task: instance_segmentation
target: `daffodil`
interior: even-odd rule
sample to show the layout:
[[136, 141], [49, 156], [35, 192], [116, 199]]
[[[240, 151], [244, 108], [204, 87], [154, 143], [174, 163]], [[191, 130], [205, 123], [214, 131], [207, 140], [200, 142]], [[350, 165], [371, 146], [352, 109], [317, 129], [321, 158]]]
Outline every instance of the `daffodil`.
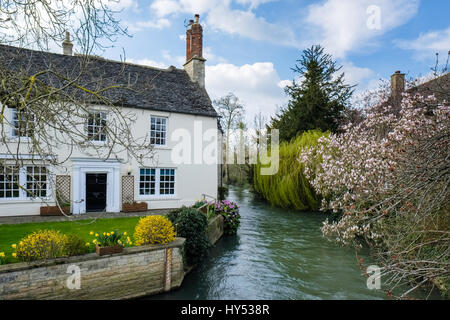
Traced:
[[114, 231], [111, 231], [111, 235], [114, 235]]
[[90, 243], [87, 242], [86, 245], [88, 248], [90, 245]]
[[104, 231], [103, 235], [105, 236], [106, 234]]
[[110, 233], [105, 234], [108, 236], [110, 236]]
[[18, 246], [16, 244], [12, 244], [12, 248], [14, 249]]
[[0, 252], [0, 257], [5, 257], [5, 253], [4, 252]]
[[94, 235], [94, 232], [92, 231], [91, 230], [90, 235]]
[[17, 254], [16, 253], [12, 253], [12, 257], [16, 258], [17, 256]]
[[97, 233], [96, 232], [95, 237], [98, 237], [100, 235]]
[[127, 232], [124, 232], [123, 235], [126, 236], [127, 236]]

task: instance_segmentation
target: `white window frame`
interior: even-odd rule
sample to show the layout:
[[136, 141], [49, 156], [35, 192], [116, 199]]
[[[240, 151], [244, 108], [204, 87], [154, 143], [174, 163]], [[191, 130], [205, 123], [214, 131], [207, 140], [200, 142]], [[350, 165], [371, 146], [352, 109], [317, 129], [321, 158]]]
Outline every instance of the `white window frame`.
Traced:
[[[152, 132], [157, 132], [162, 133], [163, 131], [165, 136], [164, 139], [164, 144], [155, 144], [151, 143], [154, 147], [155, 146], [167, 146], [168, 132], [168, 121], [169, 123], [168, 117], [163, 116], [151, 115], [150, 118], [150, 142], [151, 142], [152, 138]], [[152, 119], [155, 119], [155, 127], [156, 125], [156, 119], [164, 119], [165, 121], [165, 131], [158, 130], [154, 129], [153, 131], [152, 126]], [[157, 139], [156, 137], [153, 139]], [[161, 138], [162, 137], [158, 138], [161, 139]]]
[[[89, 141], [93, 143], [103, 144], [107, 142], [108, 137], [107, 137], [106, 133], [103, 133], [104, 137], [105, 135], [105, 140], [100, 140], [94, 139], [95, 135], [93, 133], [93, 137], [89, 137], [89, 127], [95, 128], [99, 127], [94, 124], [93, 126], [89, 125], [90, 116], [92, 115], [101, 114], [102, 116], [102, 120], [106, 121], [105, 122], [105, 127], [107, 127], [108, 123], [108, 112], [104, 110], [101, 110], [93, 109], [88, 111], [88, 116], [86, 120], [85, 130], [86, 132], [86, 136]], [[101, 129], [104, 126], [100, 126]], [[100, 136], [102, 135], [101, 133]]]
[[[138, 191], [138, 198], [143, 200], [144, 199], [150, 199], [161, 198], [159, 199], [176, 198], [177, 196], [177, 168], [171, 167], [142, 167], [140, 168], [139, 168]], [[141, 178], [140, 169], [155, 169], [155, 194], [151, 195], [144, 195], [140, 193], [140, 188]], [[161, 170], [168, 170], [174, 170], [174, 193], [172, 194], [161, 194], [160, 192], [161, 174]]]
[[[42, 165], [36, 164], [29, 164], [19, 168], [18, 172], [19, 176], [19, 197], [12, 197], [8, 198], [4, 197], [0, 197], [0, 202], [23, 200], [43, 199], [47, 200], [51, 198], [51, 186], [50, 188], [51, 181], [50, 177], [51, 173], [49, 166]], [[28, 167], [47, 167], [46, 188], [46, 197], [34, 197], [30, 196], [26, 189], [27, 185]], [[3, 166], [13, 166], [7, 163]]]
[[[17, 108], [11, 108], [10, 114], [11, 118], [11, 122], [10, 120], [11, 126], [11, 137], [15, 139], [18, 139], [28, 141], [32, 138], [27, 134], [28, 135], [20, 135], [20, 129], [15, 127], [15, 119], [16, 115], [18, 118], [18, 112]], [[36, 120], [34, 117], [33, 121], [32, 121], [34, 125], [36, 124]], [[19, 132], [19, 135], [15, 134], [16, 130]], [[28, 134], [28, 127], [27, 125], [26, 131]]]

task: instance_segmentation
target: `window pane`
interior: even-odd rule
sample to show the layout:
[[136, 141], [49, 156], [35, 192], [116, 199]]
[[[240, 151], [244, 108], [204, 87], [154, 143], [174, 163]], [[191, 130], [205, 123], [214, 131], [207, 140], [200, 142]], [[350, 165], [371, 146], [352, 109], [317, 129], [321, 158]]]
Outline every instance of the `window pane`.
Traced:
[[166, 139], [165, 139], [167, 131], [166, 125], [167, 121], [167, 119], [163, 117], [151, 117], [150, 136], [150, 143], [154, 145], [166, 145]]
[[140, 172], [140, 195], [151, 195], [155, 194], [155, 186], [153, 181], [155, 181], [155, 170], [153, 169], [141, 169]]

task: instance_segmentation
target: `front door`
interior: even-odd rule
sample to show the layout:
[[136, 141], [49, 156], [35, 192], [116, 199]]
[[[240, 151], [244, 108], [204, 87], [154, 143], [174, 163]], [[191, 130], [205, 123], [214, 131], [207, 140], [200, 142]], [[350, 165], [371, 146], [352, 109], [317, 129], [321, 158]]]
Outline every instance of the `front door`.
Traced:
[[105, 211], [106, 207], [107, 183], [107, 173], [86, 173], [86, 212], [96, 212]]

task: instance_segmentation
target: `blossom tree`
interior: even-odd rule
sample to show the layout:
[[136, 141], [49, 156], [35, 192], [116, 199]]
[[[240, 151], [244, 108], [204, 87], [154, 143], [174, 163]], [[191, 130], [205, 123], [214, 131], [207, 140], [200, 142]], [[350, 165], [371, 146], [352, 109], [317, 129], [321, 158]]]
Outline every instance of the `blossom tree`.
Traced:
[[380, 97], [383, 102], [367, 109], [364, 121], [348, 124], [343, 134], [334, 134], [320, 139], [318, 146], [303, 152], [299, 160], [305, 163], [305, 174], [317, 192], [323, 196], [321, 210], [335, 212], [335, 219], [325, 221], [322, 230], [323, 234], [344, 245], [354, 245], [358, 247], [368, 243], [382, 269], [383, 282], [390, 295], [395, 289], [409, 287], [401, 295], [404, 299], [413, 290], [426, 284], [437, 285], [445, 292], [449, 282], [450, 224], [450, 188], [450, 109], [447, 103], [438, 101], [432, 96], [424, 97], [417, 94], [404, 94], [400, 112], [393, 112], [392, 107], [386, 103], [386, 95]]

